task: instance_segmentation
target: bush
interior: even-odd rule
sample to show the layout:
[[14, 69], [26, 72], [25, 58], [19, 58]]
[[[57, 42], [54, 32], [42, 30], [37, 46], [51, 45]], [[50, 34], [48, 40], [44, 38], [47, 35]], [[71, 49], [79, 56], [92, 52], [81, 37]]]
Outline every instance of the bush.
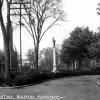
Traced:
[[10, 75], [10, 80], [9, 80], [6, 82], [5, 83], [4, 77], [4, 73], [0, 73], [0, 85], [7, 84], [5, 85], [14, 86], [19, 86], [31, 84], [36, 83], [34, 84], [39, 83], [40, 83], [44, 81], [48, 81], [46, 80], [56, 78], [67, 77], [75, 76], [86, 75], [100, 75], [100, 72], [98, 71], [91, 71], [93, 70], [89, 71], [88, 70], [86, 71], [76, 71], [78, 70], [74, 71], [68, 71], [53, 73], [54, 72], [48, 73], [42, 73], [36, 72], [32, 70], [33, 71], [23, 72], [11, 72]]
[[14, 80], [13, 81], [14, 85], [18, 86], [22, 85], [26, 85], [31, 83], [31, 77], [27, 76], [29, 75], [22, 74], [17, 76], [16, 76]]
[[16, 76], [20, 74], [20, 72], [16, 71], [11, 71], [10, 74], [10, 79], [14, 79]]
[[4, 77], [4, 73], [0, 73], [0, 84], [4, 82], [5, 81]]
[[100, 75], [100, 72], [98, 71], [87, 70], [85, 71], [69, 71], [56, 73], [54, 76], [56, 78], [65, 77], [66, 75], [66, 77], [70, 76], [74, 76], [87, 75]]
[[26, 85], [38, 82], [40, 82], [40, 81], [48, 79], [50, 77], [46, 74], [41, 74], [34, 71], [29, 71], [29, 72], [18, 74], [20, 75], [17, 75], [13, 81], [14, 85], [18, 86], [22, 85]]

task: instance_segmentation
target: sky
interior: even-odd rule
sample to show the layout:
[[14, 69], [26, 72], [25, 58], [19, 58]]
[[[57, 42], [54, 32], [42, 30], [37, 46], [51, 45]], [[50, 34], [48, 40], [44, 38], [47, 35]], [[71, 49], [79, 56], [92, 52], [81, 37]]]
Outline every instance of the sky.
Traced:
[[[69, 37], [69, 33], [74, 30], [74, 28], [78, 26], [80, 27], [84, 26], [85, 27], [87, 26], [91, 29], [89, 30], [93, 30], [94, 32], [98, 31], [98, 27], [100, 26], [100, 16], [96, 14], [98, 13], [97, 12], [96, 8], [98, 7], [97, 5], [99, 1], [100, 0], [63, 0], [62, 4], [63, 6], [64, 11], [66, 15], [66, 21], [62, 22], [59, 22], [61, 23], [53, 27], [49, 30], [47, 32], [44, 36], [40, 44], [40, 49], [47, 48], [47, 47], [51, 47], [53, 46], [52, 39], [54, 37], [56, 41], [56, 45], [57, 44], [61, 45], [64, 39], [68, 38]], [[32, 37], [27, 33], [26, 29], [22, 29], [22, 50], [23, 54], [21, 55], [25, 56], [29, 48], [33, 49], [34, 47]], [[14, 31], [13, 37], [14, 43], [14, 48], [15, 46], [18, 52], [20, 51], [19, 38], [19, 29], [15, 30]], [[0, 49], [3, 49], [2, 35], [0, 32]]]

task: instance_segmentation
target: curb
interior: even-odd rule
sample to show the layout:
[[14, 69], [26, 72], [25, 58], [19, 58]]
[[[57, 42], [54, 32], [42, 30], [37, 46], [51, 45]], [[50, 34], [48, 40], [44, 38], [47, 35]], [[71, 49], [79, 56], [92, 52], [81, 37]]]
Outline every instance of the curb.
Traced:
[[[50, 79], [46, 79], [39, 81], [36, 82], [31, 84], [18, 86], [8, 86], [4, 85], [6, 86], [1, 86], [0, 89], [14, 89], [27, 87], [35, 85], [38, 85], [44, 82], [52, 80], [58, 79], [60, 78], [52, 78]], [[100, 81], [95, 82], [99, 85], [100, 85]]]
[[0, 89], [9, 89], [22, 88], [27, 87], [38, 84], [39, 83], [34, 83], [32, 84], [25, 85], [19, 86], [10, 86], [12, 87], [8, 86], [5, 86], [3, 87], [4, 86], [0, 87]]
[[[26, 85], [19, 86], [15, 86], [9, 87], [11, 86], [0, 87], [0, 89], [10, 89], [21, 88], [28, 87], [33, 85], [37, 85], [43, 82], [47, 81], [48, 80], [44, 80], [34, 83]], [[97, 81], [97, 84], [100, 85], [100, 81]]]
[[31, 84], [18, 86], [13, 86], [9, 87], [11, 86], [6, 86], [6, 85], [3, 87], [4, 86], [0, 87], [0, 89], [10, 89], [21, 88], [28, 87], [33, 85], [37, 85], [43, 82], [49, 81], [51, 79], [46, 79], [48, 80], [42, 80]]
[[57, 78], [48, 78], [50, 79], [46, 79], [32, 83], [27, 85], [15, 86], [8, 86], [4, 85], [6, 86], [1, 86], [0, 89], [14, 89], [27, 87], [34, 85], [37, 85], [42, 83], [48, 81], [56, 79]]

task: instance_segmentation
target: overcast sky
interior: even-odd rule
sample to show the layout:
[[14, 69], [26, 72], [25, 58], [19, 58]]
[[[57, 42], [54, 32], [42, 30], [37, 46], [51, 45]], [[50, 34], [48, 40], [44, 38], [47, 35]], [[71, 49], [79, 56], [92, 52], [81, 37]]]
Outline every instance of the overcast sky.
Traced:
[[[80, 26], [89, 26], [90, 30], [97, 31], [97, 29], [100, 25], [100, 16], [96, 14], [97, 10], [96, 12], [97, 5], [99, 1], [100, 0], [63, 0], [63, 8], [66, 14], [66, 22], [61, 22], [61, 25], [55, 26], [46, 33], [42, 40], [40, 44], [40, 49], [48, 47], [52, 47], [52, 38], [53, 36], [56, 40], [57, 45], [58, 44], [62, 44], [62, 41], [69, 36], [69, 34], [75, 27]], [[29, 48], [33, 48], [34, 47], [32, 37], [26, 32], [25, 28], [23, 32], [22, 30], [22, 48], [23, 54], [24, 56]], [[17, 31], [14, 31], [14, 44], [18, 51], [19, 53], [19, 30], [15, 30]], [[2, 50], [3, 46], [2, 40], [2, 36], [0, 33], [0, 47]]]

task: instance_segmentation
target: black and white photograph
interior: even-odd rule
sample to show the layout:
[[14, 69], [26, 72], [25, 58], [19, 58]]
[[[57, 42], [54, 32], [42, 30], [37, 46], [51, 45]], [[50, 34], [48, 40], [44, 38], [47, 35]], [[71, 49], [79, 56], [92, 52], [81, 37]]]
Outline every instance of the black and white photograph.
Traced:
[[0, 0], [0, 100], [99, 100], [100, 98], [100, 0]]

